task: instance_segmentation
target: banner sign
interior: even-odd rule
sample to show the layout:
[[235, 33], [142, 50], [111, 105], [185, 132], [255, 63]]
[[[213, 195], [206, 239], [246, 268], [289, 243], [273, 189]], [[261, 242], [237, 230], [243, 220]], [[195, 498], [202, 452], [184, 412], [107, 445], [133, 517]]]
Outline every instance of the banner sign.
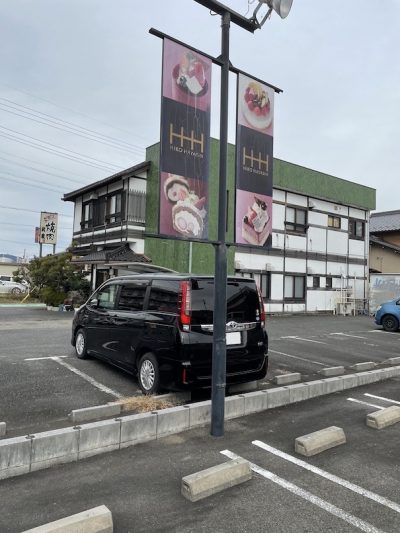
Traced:
[[163, 53], [163, 72], [161, 118], [160, 182], [159, 233], [170, 236], [208, 240], [208, 189], [210, 154], [210, 122], [212, 61], [202, 55], [164, 38]]
[[53, 213], [41, 212], [40, 227], [39, 244], [57, 244], [57, 235], [58, 217], [58, 213]]
[[273, 176], [273, 115], [274, 89], [241, 73], [238, 75], [237, 94], [237, 124], [236, 147], [236, 194], [235, 223], [235, 243], [259, 246], [269, 246], [272, 239], [272, 198]]

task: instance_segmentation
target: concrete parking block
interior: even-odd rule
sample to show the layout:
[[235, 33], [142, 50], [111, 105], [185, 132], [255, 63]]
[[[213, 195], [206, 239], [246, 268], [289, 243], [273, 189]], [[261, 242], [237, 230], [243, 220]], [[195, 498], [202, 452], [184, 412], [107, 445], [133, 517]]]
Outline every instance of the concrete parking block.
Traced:
[[6, 422], [0, 422], [0, 438], [5, 436], [6, 434]]
[[344, 373], [344, 366], [336, 366], [334, 367], [329, 367], [321, 369], [320, 374], [325, 377], [329, 377], [343, 375]]
[[204, 470], [197, 473], [186, 476], [182, 478], [181, 491], [182, 495], [190, 501], [194, 502], [226, 489], [237, 485], [251, 479], [252, 475], [250, 463], [242, 458], [238, 458]]
[[239, 417], [244, 415], [245, 411], [245, 395], [237, 395], [235, 396], [230, 396], [225, 398], [225, 414], [224, 418], [226, 420]]
[[268, 409], [277, 407], [288, 404], [290, 401], [290, 393], [288, 387], [276, 387], [278, 388], [267, 389], [265, 392], [268, 398], [267, 400], [268, 404]]
[[171, 434], [175, 434], [189, 429], [189, 408], [186, 406], [180, 406], [154, 411], [157, 415], [157, 439]]
[[189, 411], [189, 426], [190, 428], [194, 427], [203, 426], [210, 423], [211, 419], [211, 400], [206, 401], [198, 402], [188, 405]]
[[112, 515], [109, 509], [106, 506], [102, 505], [97, 507], [44, 525], [28, 530], [22, 533], [106, 533], [113, 533], [113, 524]]
[[343, 386], [343, 390], [354, 388], [358, 386], [358, 378], [356, 374], [347, 374], [349, 375], [345, 375], [340, 378], [342, 382]]
[[299, 384], [288, 385], [289, 393], [289, 399], [290, 403], [293, 403], [309, 399], [309, 389], [306, 384], [301, 383]]
[[5, 439], [0, 441], [0, 479], [16, 476], [22, 474], [28, 473], [30, 469], [32, 439], [24, 436], [15, 438]]
[[78, 459], [78, 448], [79, 430], [71, 427], [62, 429], [39, 433], [32, 436], [32, 446], [31, 471], [34, 471], [49, 467], [53, 465], [75, 461]]
[[390, 406], [390, 407], [368, 414], [366, 418], [366, 426], [376, 429], [382, 429], [392, 425], [396, 423], [400, 422], [400, 406]]
[[96, 406], [74, 410], [73, 410], [70, 415], [71, 422], [75, 424], [90, 420], [101, 418], [118, 416], [121, 411], [121, 405], [116, 403], [109, 404]]
[[245, 411], [244, 415], [260, 412], [268, 408], [268, 395], [263, 391], [256, 391], [245, 394], [245, 405], [244, 407]]
[[362, 363], [357, 363], [349, 367], [353, 370], [358, 372], [361, 371], [365, 371], [374, 369], [376, 366], [377, 365], [373, 362], [360, 362]]
[[384, 364], [393, 365], [400, 365], [400, 357], [395, 357], [391, 358], [386, 359], [388, 360], [383, 361]]
[[302, 436], [295, 439], [295, 451], [300, 454], [309, 457], [336, 446], [346, 443], [346, 438], [343, 429], [335, 426], [332, 426], [303, 436]]
[[291, 373], [279, 375], [274, 377], [274, 383], [281, 386], [284, 385], [295, 383], [301, 380], [301, 373], [295, 372], [297, 373]]
[[143, 413], [121, 417], [121, 428], [120, 447], [123, 448], [140, 443], [155, 439], [157, 434], [157, 414], [149, 412], [147, 413]]
[[95, 422], [79, 426], [79, 441], [78, 460], [83, 458], [119, 449], [120, 441], [120, 436], [121, 420], [110, 420]]
[[324, 384], [324, 388], [325, 394], [329, 394], [343, 390], [343, 382], [342, 377], [332, 377], [323, 380]]

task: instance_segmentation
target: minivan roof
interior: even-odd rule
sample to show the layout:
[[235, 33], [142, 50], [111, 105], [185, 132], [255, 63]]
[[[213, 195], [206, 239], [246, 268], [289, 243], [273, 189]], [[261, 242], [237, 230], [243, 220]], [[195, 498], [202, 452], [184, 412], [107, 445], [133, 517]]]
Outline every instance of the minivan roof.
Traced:
[[[138, 280], [136, 279], [145, 280], [159, 279], [176, 280], [201, 279], [212, 279], [215, 277], [212, 275], [199, 275], [191, 273], [165, 273], [162, 272], [158, 273], [132, 274], [117, 276], [110, 279], [106, 281], [121, 281]], [[233, 280], [237, 281], [239, 280], [254, 281], [251, 277], [246, 278], [239, 276], [228, 276], [227, 280]]]

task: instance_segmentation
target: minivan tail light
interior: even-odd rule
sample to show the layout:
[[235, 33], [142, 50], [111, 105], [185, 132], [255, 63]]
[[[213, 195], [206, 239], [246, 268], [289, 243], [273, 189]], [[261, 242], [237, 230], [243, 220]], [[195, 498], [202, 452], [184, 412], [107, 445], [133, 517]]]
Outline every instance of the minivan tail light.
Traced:
[[189, 281], [181, 281], [180, 286], [181, 293], [180, 312], [180, 322], [184, 330], [188, 330], [191, 323], [190, 308], [191, 310], [191, 289]]
[[260, 318], [262, 325], [263, 327], [265, 323], [265, 313], [264, 304], [261, 292], [259, 287], [257, 285], [257, 292], [259, 301], [260, 313]]

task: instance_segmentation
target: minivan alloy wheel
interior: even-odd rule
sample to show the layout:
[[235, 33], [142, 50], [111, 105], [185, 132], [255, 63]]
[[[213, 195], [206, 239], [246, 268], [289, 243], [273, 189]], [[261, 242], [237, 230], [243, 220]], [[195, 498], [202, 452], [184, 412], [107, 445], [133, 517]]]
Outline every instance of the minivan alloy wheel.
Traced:
[[141, 359], [138, 366], [138, 379], [139, 385], [141, 389], [144, 394], [152, 394], [158, 392], [160, 379], [159, 373], [158, 362], [155, 356], [151, 353], [146, 353]]
[[83, 329], [81, 329], [76, 333], [75, 342], [75, 347], [76, 355], [79, 359], [83, 359], [87, 358], [86, 341], [86, 335]]

